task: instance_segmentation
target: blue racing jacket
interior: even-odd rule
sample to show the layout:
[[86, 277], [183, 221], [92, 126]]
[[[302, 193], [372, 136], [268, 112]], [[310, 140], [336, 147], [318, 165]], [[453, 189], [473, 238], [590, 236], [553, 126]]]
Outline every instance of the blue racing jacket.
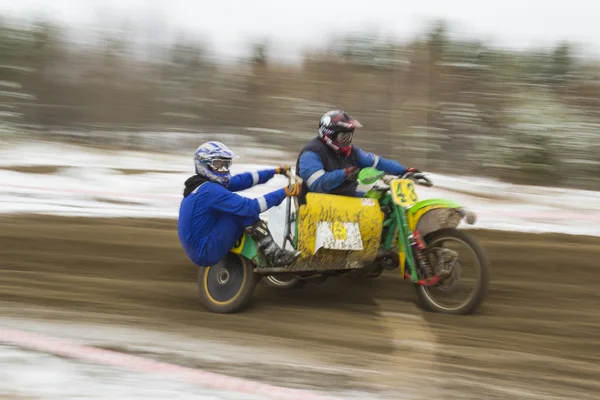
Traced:
[[214, 265], [225, 256], [244, 232], [245, 228], [256, 222], [262, 212], [282, 203], [286, 196], [284, 188], [266, 194], [255, 199], [245, 197], [235, 193], [269, 181], [275, 174], [275, 169], [268, 169], [255, 172], [248, 172], [235, 175], [231, 178], [228, 188], [197, 175], [190, 178], [186, 181], [186, 190], [180, 206], [178, 222], [178, 235], [183, 248], [187, 256], [195, 263], [200, 266], [207, 266]]
[[[345, 173], [343, 168], [330, 170], [325, 167], [320, 155], [313, 151], [305, 151], [300, 157], [298, 162], [299, 166], [298, 170], [301, 178], [305, 181], [310, 192], [326, 193], [330, 193], [344, 183]], [[357, 155], [357, 167], [361, 168], [372, 167], [392, 175], [403, 175], [406, 171], [406, 167], [395, 161], [389, 160], [369, 152], [365, 151], [354, 145], [353, 148]], [[363, 195], [357, 191], [357, 195]], [[328, 154], [326, 151], [321, 154]]]

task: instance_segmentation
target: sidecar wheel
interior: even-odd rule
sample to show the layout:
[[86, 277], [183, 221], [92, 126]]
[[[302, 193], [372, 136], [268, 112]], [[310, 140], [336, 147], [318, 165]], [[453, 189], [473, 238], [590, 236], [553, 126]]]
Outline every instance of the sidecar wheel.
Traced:
[[278, 275], [280, 276], [267, 275], [269, 276], [264, 277], [262, 281], [268, 286], [281, 289], [290, 289], [299, 288], [305, 285], [305, 281], [299, 279], [292, 276]]
[[198, 277], [198, 283], [201, 302], [207, 310], [216, 313], [234, 313], [239, 311], [246, 307], [251, 297], [260, 277], [253, 271], [253, 264], [245, 258], [229, 252], [223, 259], [213, 266], [199, 268]]
[[415, 285], [416, 290], [421, 307], [426, 310], [443, 314], [460, 315], [472, 314], [482, 303], [488, 291], [490, 276], [490, 269], [488, 260], [482, 248], [471, 236], [464, 232], [454, 228], [445, 228], [428, 234], [425, 238], [428, 248], [428, 254], [439, 243], [443, 247], [448, 242], [458, 242], [466, 245], [476, 260], [476, 270], [475, 287], [473, 291], [468, 295], [466, 299], [457, 305], [449, 306], [442, 301], [443, 293], [452, 293], [460, 286], [462, 277], [460, 258], [463, 252], [458, 252], [458, 270], [455, 281], [452, 275], [448, 278], [446, 282], [441, 281], [436, 285], [428, 287], [421, 285]]

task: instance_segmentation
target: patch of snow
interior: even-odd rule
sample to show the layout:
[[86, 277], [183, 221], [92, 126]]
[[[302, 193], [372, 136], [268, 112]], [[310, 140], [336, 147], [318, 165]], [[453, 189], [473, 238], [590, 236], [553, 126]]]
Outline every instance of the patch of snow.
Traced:
[[[0, 167], [21, 166], [59, 166], [59, 170], [53, 174], [39, 174], [0, 170], [0, 213], [38, 213], [58, 215], [74, 215], [96, 217], [116, 217], [125, 216], [138, 217], [177, 218], [184, 182], [193, 172], [191, 155], [166, 154], [138, 151], [104, 150], [64, 144], [36, 142], [0, 146]], [[600, 192], [510, 184], [487, 178], [438, 174], [430, 174], [435, 186], [431, 188], [418, 187], [420, 199], [447, 198], [456, 201], [477, 213], [478, 220], [474, 228], [479, 228], [533, 232], [560, 232], [574, 234], [600, 236]], [[232, 168], [233, 174], [278, 166], [271, 156], [272, 150], [247, 146], [242, 148], [246, 154], [260, 155], [261, 163], [244, 163], [247, 158], [242, 156]], [[265, 184], [254, 187], [239, 194], [252, 198], [283, 187], [288, 183], [285, 177], [277, 176]], [[143, 173], [132, 174], [122, 173], [121, 169], [137, 170]], [[288, 163], [293, 165], [293, 154], [288, 159]]]
[[24, 350], [17, 348], [0, 345], [0, 397], [59, 399], [140, 399], [191, 399], [224, 400], [258, 400], [264, 397], [202, 389], [194, 385], [166, 379], [158, 379], [154, 376], [129, 371], [114, 367], [85, 363], [48, 354]]

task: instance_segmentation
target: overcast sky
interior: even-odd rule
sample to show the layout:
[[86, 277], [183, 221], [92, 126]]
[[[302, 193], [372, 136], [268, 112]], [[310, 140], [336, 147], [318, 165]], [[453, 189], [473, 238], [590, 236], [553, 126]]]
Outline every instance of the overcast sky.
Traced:
[[365, 27], [378, 27], [380, 31], [400, 37], [408, 37], [424, 28], [426, 21], [439, 17], [448, 19], [456, 33], [489, 40], [495, 45], [521, 48], [536, 46], [547, 46], [564, 39], [583, 44], [586, 51], [600, 54], [600, 0], [335, 0], [64, 0], [0, 0], [0, 13], [15, 16], [45, 15], [73, 25], [85, 26], [94, 23], [101, 8], [108, 9], [120, 16], [137, 20], [151, 19], [158, 23], [154, 35], [160, 36], [162, 32], [180, 29], [207, 35], [219, 52], [225, 55], [238, 55], [251, 39], [267, 36], [273, 41], [276, 51], [286, 57], [304, 47], [322, 45], [329, 33], [361, 30]]

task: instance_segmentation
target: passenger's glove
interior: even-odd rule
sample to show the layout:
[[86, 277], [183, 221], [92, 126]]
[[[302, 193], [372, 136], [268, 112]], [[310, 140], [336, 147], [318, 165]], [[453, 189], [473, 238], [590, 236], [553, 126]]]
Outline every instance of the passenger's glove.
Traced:
[[289, 165], [281, 165], [275, 169], [275, 173], [277, 174], [286, 175], [287, 172], [291, 170], [291, 166]]
[[289, 186], [285, 187], [285, 192], [287, 197], [289, 197], [298, 196], [301, 192], [302, 184], [295, 182], [291, 188]]
[[355, 181], [360, 171], [359, 167], [353, 166], [344, 169], [345, 179], [347, 181]]

